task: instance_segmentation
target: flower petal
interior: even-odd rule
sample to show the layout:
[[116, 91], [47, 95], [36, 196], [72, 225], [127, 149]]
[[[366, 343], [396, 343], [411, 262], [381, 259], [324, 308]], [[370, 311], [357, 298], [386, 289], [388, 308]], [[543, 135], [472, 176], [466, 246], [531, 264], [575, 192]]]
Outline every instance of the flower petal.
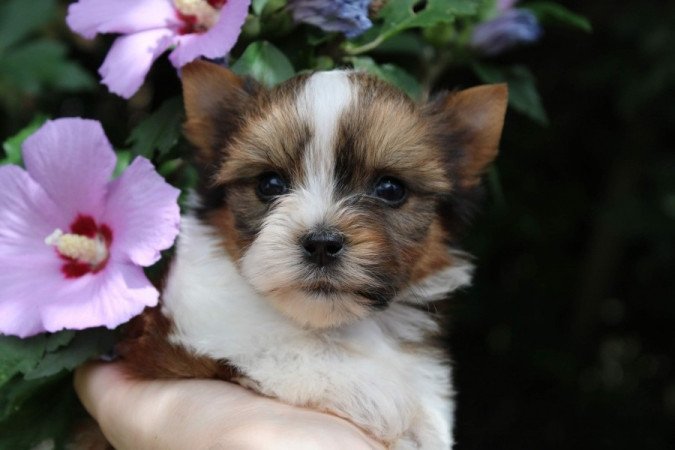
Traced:
[[40, 309], [47, 303], [54, 300], [56, 293], [63, 289], [65, 280], [60, 270], [62, 262], [54, 253], [52, 258], [35, 258], [31, 255], [8, 257], [3, 254], [0, 258], [0, 266], [4, 269], [0, 270], [0, 333], [25, 337], [46, 331], [41, 318]]
[[180, 26], [180, 21], [171, 0], [81, 0], [70, 5], [66, 19], [67, 24], [72, 30], [90, 40], [98, 33], [116, 33], [127, 34], [161, 28], [176, 28]]
[[318, 27], [326, 31], [344, 33], [347, 37], [351, 38], [363, 33], [373, 25], [368, 17], [370, 0], [292, 0], [287, 4], [296, 22], [304, 22]]
[[107, 185], [115, 166], [115, 154], [98, 121], [75, 118], [68, 118], [49, 121], [25, 141], [23, 148], [24, 161], [29, 174], [44, 190], [61, 211], [64, 216], [73, 219], [79, 214], [86, 214], [98, 218], [103, 211], [103, 203]]
[[41, 323], [39, 314], [35, 305], [31, 303], [19, 302], [6, 302], [0, 299], [0, 334], [17, 336], [21, 338], [25, 338], [45, 331]]
[[166, 28], [135, 33], [117, 38], [108, 53], [102, 65], [99, 69], [99, 73], [102, 77], [102, 83], [106, 85], [110, 91], [125, 98], [130, 98], [141, 86], [152, 64], [174, 41], [174, 33]]
[[242, 27], [247, 16], [250, 0], [228, 0], [220, 11], [219, 19], [213, 27], [204, 34], [188, 34], [177, 37], [178, 43], [176, 48], [170, 55], [170, 59], [174, 66], [179, 68], [201, 56], [213, 59], [225, 56], [236, 43]]
[[180, 191], [169, 185], [155, 170], [152, 164], [146, 158], [138, 157], [110, 187], [105, 214], [103, 220], [113, 231], [113, 239], [110, 251], [112, 260], [130, 261], [141, 266], [148, 266], [160, 259], [160, 251], [171, 247], [178, 233], [180, 218], [180, 212], [177, 201]]
[[486, 55], [493, 56], [503, 52], [519, 44], [531, 43], [536, 41], [542, 36], [542, 31], [537, 18], [531, 11], [522, 9], [511, 9], [494, 19], [480, 24], [474, 28], [471, 39], [471, 45]]
[[46, 331], [54, 332], [63, 329], [81, 329], [99, 326], [113, 328], [129, 320], [141, 312], [147, 306], [156, 306], [160, 294], [149, 281], [140, 267], [128, 264], [114, 263], [98, 274], [90, 274], [74, 280], [66, 280], [66, 286], [61, 285], [56, 289], [54, 294], [40, 309], [41, 320]]
[[43, 241], [57, 228], [66, 229], [69, 224], [69, 217], [63, 214], [39, 185], [20, 167], [9, 165], [0, 167], [0, 256], [7, 258], [12, 258], [28, 256], [32, 257], [39, 255], [55, 259], [54, 250]]

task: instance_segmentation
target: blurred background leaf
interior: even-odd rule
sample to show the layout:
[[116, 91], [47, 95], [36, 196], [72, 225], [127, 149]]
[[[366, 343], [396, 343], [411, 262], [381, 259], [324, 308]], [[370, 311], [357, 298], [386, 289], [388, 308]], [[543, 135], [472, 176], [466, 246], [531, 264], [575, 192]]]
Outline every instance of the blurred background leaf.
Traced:
[[420, 101], [423, 96], [423, 91], [421, 86], [414, 77], [409, 74], [403, 69], [392, 64], [377, 65], [371, 57], [351, 57], [348, 61], [352, 63], [354, 69], [365, 71], [386, 81], [402, 90], [415, 101]]
[[266, 86], [272, 86], [282, 82], [292, 77], [296, 73], [290, 61], [277, 47], [266, 41], [258, 41], [249, 45], [239, 59], [232, 65], [232, 69], [236, 74], [249, 76]]
[[9, 89], [18, 89], [21, 93], [36, 94], [45, 89], [58, 89], [64, 91], [88, 90], [96, 87], [96, 82], [92, 76], [77, 64], [66, 59], [67, 47], [61, 43], [48, 40], [37, 40], [11, 48], [4, 53], [0, 59], [2, 69], [0, 81], [1, 85], [9, 96]]
[[0, 6], [0, 57], [6, 49], [19, 42], [53, 19], [56, 12], [56, 4], [54, 0], [33, 0], [29, 1], [17, 0], [5, 0]]
[[76, 334], [71, 331], [62, 333], [69, 333], [65, 342], [61, 341], [57, 347], [48, 345], [46, 354], [37, 365], [24, 372], [26, 381], [46, 377], [50, 377], [63, 371], [71, 371], [81, 364], [90, 359], [111, 351], [115, 343], [116, 335], [110, 330], [103, 328], [93, 328], [80, 331]]
[[183, 106], [182, 98], [177, 96], [165, 100], [156, 111], [152, 112], [149, 116], [141, 121], [133, 130], [129, 136], [127, 144], [131, 146], [130, 150], [135, 155], [142, 155], [149, 159], [154, 159], [156, 155], [160, 157], [166, 154], [177, 144], [182, 132], [182, 123], [184, 119]]
[[48, 119], [44, 116], [38, 115], [34, 117], [31, 123], [24, 128], [15, 135], [6, 140], [3, 144], [3, 149], [5, 153], [5, 157], [0, 160], [0, 164], [22, 164], [22, 148], [23, 142], [41, 126]]
[[592, 27], [591, 22], [587, 18], [582, 15], [574, 13], [559, 3], [550, 1], [543, 1], [541, 2], [529, 2], [525, 4], [525, 7], [535, 13], [539, 20], [544, 26], [551, 25], [562, 25], [578, 29], [587, 32], [592, 32]]
[[479, 78], [486, 83], [500, 83], [504, 82], [508, 84], [509, 94], [509, 105], [518, 111], [529, 117], [536, 122], [544, 125], [548, 125], [548, 119], [542, 103], [540, 95], [536, 87], [536, 80], [530, 71], [524, 66], [520, 65], [516, 65], [508, 67], [502, 67], [485, 63], [474, 63], [473, 68]]

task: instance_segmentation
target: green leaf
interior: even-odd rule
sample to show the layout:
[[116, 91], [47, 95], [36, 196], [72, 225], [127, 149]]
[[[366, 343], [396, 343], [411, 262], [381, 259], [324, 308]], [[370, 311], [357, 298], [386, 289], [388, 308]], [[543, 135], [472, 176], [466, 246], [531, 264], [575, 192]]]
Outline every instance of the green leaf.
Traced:
[[22, 403], [26, 401], [39, 388], [48, 381], [44, 379], [26, 382], [22, 377], [15, 377], [4, 385], [0, 390], [0, 425], [8, 417], [19, 409]]
[[287, 0], [252, 0], [252, 9], [256, 15], [261, 15], [265, 16], [277, 11], [285, 7], [287, 3]]
[[131, 152], [136, 155], [142, 155], [152, 160], [157, 151], [160, 156], [169, 152], [177, 143], [181, 134], [181, 125], [184, 117], [182, 101], [180, 97], [173, 97], [163, 102], [159, 109], [143, 120], [137, 125], [131, 133], [126, 143], [131, 146]]
[[46, 441], [52, 442], [54, 446], [46, 448], [64, 449], [66, 441], [72, 431], [73, 422], [83, 415], [72, 387], [72, 381], [70, 376], [61, 375], [53, 377], [27, 381], [16, 378], [0, 391], [0, 449], [31, 449]]
[[127, 168], [131, 161], [132, 157], [132, 152], [129, 150], [117, 150], [116, 153], [117, 159], [115, 168], [113, 174], [114, 177], [117, 177]]
[[5, 151], [6, 157], [1, 163], [14, 164], [22, 164], [22, 154], [21, 149], [23, 142], [39, 128], [42, 126], [47, 119], [47, 117], [42, 115], [38, 115], [31, 121], [32, 122], [15, 135], [6, 140], [3, 144], [3, 150]]
[[405, 29], [419, 27], [424, 28], [433, 26], [440, 23], [452, 23], [456, 16], [464, 16], [474, 14], [477, 10], [478, 3], [473, 0], [428, 0], [425, 7], [419, 11], [415, 11], [415, 7], [422, 3], [418, 0], [391, 0], [385, 4], [378, 16], [384, 20], [383, 33], [387, 33], [392, 31], [399, 32]]
[[382, 79], [401, 89], [416, 102], [422, 99], [423, 91], [416, 79], [399, 67], [392, 64], [386, 64], [378, 65], [371, 57], [354, 57], [349, 59], [355, 69], [365, 71]]
[[253, 12], [257, 15], [261, 15], [262, 12], [266, 5], [270, 0], [252, 0], [252, 5]]
[[165, 179], [173, 175], [183, 166], [184, 162], [180, 157], [175, 159], [171, 159], [163, 162], [159, 168], [158, 167], [158, 171]]
[[246, 19], [244, 24], [242, 27], [241, 36], [248, 40], [256, 40], [260, 34], [262, 29], [262, 21], [259, 16], [249, 15]]
[[538, 17], [539, 21], [543, 24], [563, 25], [582, 30], [588, 32], [592, 32], [592, 26], [589, 20], [585, 17], [571, 11], [559, 3], [546, 1], [529, 3], [522, 6], [530, 10]]
[[[347, 52], [351, 54], [359, 54], [371, 50], [389, 38], [407, 29], [414, 28], [425, 28], [432, 27], [438, 24], [446, 24], [453, 23], [456, 17], [473, 15], [477, 13], [479, 4], [478, 0], [429, 0], [425, 2], [418, 0], [389, 0], [381, 10], [378, 16], [382, 23], [378, 36], [370, 42], [356, 47], [347, 45]], [[415, 9], [421, 6], [421, 9]]]
[[45, 348], [46, 352], [52, 352], [58, 350], [58, 349], [67, 345], [74, 339], [76, 334], [75, 331], [69, 330], [65, 330], [45, 336], [47, 340]]
[[51, 376], [56, 374], [64, 370], [70, 371], [90, 358], [99, 355], [108, 351], [113, 347], [115, 340], [115, 332], [104, 328], [93, 328], [77, 332], [69, 345], [45, 354], [41, 361], [34, 367], [25, 373], [25, 380], [31, 380]]
[[380, 45], [377, 49], [378, 54], [404, 55], [405, 57], [410, 56], [417, 58], [425, 49], [426, 44], [420, 35], [413, 31], [406, 31], [392, 37]]
[[258, 41], [249, 45], [241, 56], [231, 68], [236, 74], [250, 76], [266, 86], [270, 87], [282, 82], [292, 77], [295, 73], [293, 66], [286, 56], [272, 44], [266, 41]]
[[56, 351], [61, 348], [69, 344], [75, 336], [74, 331], [63, 331], [52, 334], [43, 334], [28, 338], [23, 339], [11, 336], [0, 336], [0, 387], [18, 374], [25, 374], [33, 372], [40, 365], [45, 353]]
[[54, 0], [4, 0], [0, 5], [0, 53], [14, 44], [20, 41], [52, 19], [56, 11]]
[[45, 335], [39, 335], [25, 339], [21, 339], [17, 337], [0, 335], [0, 388], [11, 379], [18, 374], [28, 372], [35, 368], [39, 363], [43, 356], [47, 346], [47, 339]]
[[259, 16], [262, 15], [268, 15], [281, 9], [285, 7], [287, 3], [287, 0], [252, 0], [252, 8], [254, 13]]
[[97, 85], [91, 75], [75, 63], [67, 60], [66, 56], [67, 50], [65, 45], [59, 42], [45, 39], [30, 42], [10, 49], [0, 58], [0, 65], [2, 69], [0, 73], [0, 79], [25, 93], [36, 94], [42, 87], [49, 87], [64, 91], [73, 91], [91, 89]]
[[487, 83], [494, 83], [507, 82], [509, 90], [509, 104], [516, 110], [526, 115], [536, 122], [544, 125], [548, 125], [548, 119], [542, 103], [541, 98], [537, 90], [535, 78], [532, 74], [526, 67], [518, 65], [507, 67], [503, 67], [481, 63], [474, 63], [472, 67], [474, 71], [481, 80]]

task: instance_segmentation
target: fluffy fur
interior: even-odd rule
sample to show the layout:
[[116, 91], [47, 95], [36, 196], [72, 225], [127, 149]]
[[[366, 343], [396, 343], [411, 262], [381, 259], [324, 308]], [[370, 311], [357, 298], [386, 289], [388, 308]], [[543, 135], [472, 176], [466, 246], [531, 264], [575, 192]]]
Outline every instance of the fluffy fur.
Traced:
[[[440, 330], [429, 304], [470, 283], [471, 265], [452, 245], [479, 186], [480, 176], [496, 154], [506, 102], [505, 86], [487, 86], [444, 95], [424, 105], [416, 105], [402, 93], [365, 74], [342, 70], [300, 76], [270, 91], [241, 79], [222, 68], [200, 61], [185, 68], [183, 79], [187, 116], [186, 133], [197, 148], [196, 161], [202, 173], [199, 204], [183, 221], [176, 254], [163, 292], [161, 310], [147, 311], [136, 323], [129, 338], [119, 349], [141, 375], [153, 377], [180, 376], [216, 377], [235, 381], [290, 404], [304, 405], [345, 417], [395, 449], [447, 449], [452, 446], [453, 402], [449, 367], [443, 352], [431, 345], [432, 339]], [[338, 235], [344, 244], [330, 265], [316, 264], [309, 256], [302, 239], [318, 230]], [[288, 185], [287, 191], [273, 198], [262, 198], [258, 190], [262, 179], [273, 172]], [[378, 182], [393, 178], [406, 188], [401, 202], [387, 202], [378, 194]]]

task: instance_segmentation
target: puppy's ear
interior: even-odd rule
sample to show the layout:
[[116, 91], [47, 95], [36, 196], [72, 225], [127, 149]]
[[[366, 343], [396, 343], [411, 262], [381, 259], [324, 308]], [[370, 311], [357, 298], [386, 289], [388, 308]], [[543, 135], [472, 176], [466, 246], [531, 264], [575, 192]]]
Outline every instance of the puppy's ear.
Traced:
[[431, 107], [436, 120], [440, 120], [437, 126], [445, 128], [447, 134], [450, 138], [448, 144], [453, 154], [451, 163], [454, 173], [461, 188], [465, 189], [474, 187], [479, 184], [482, 175], [497, 155], [507, 105], [508, 91], [506, 83], [480, 86], [449, 94], [434, 101]]
[[210, 166], [219, 160], [229, 139], [242, 124], [245, 111], [250, 106], [253, 95], [258, 87], [249, 80], [242, 79], [229, 70], [216, 64], [203, 61], [195, 61], [185, 66], [182, 70], [182, 80], [184, 101], [187, 119], [184, 125], [186, 136], [197, 149], [196, 162], [204, 167]]

